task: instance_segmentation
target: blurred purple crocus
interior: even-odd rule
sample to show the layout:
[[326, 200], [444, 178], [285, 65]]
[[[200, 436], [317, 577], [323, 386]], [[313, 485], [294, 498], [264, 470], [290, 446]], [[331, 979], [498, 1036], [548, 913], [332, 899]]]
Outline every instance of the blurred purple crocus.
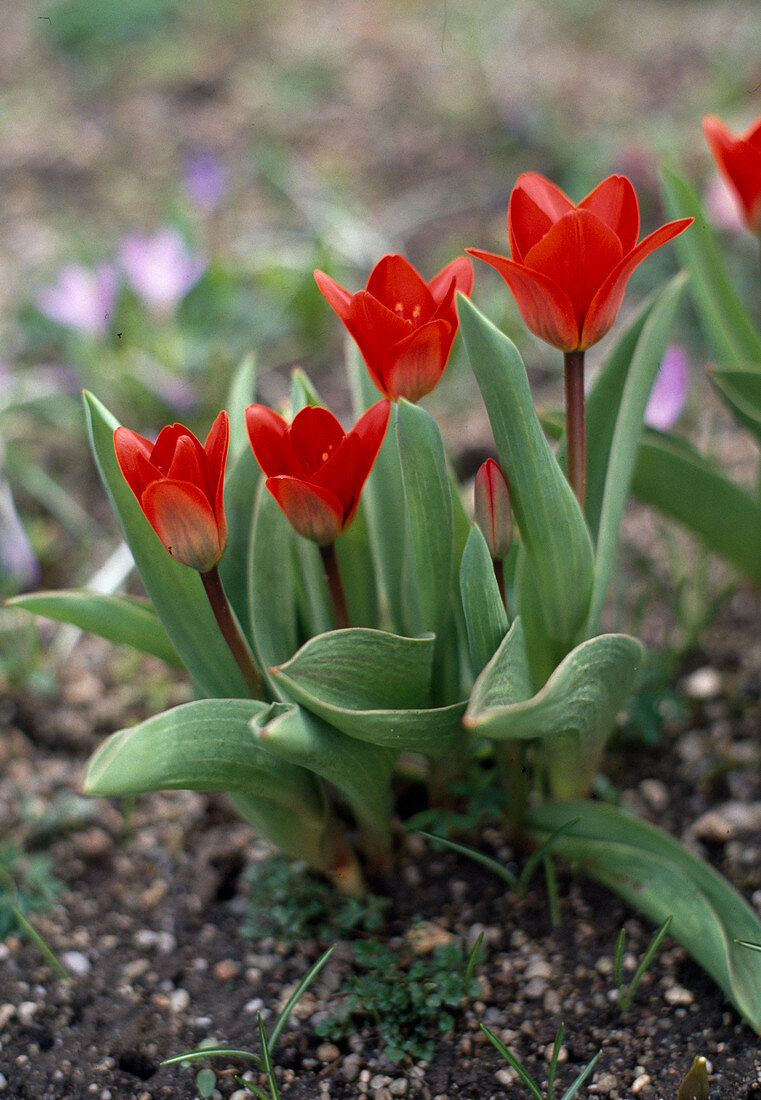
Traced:
[[61, 325], [92, 337], [104, 337], [109, 325], [109, 315], [115, 303], [118, 289], [118, 274], [111, 264], [100, 264], [93, 270], [79, 264], [70, 264], [61, 268], [56, 284], [39, 292], [36, 298], [36, 303], [41, 312]]
[[226, 194], [229, 183], [229, 171], [223, 162], [213, 153], [207, 150], [194, 150], [187, 153], [184, 159], [184, 169], [185, 187], [191, 200], [202, 213], [209, 214], [219, 207]]
[[207, 262], [201, 255], [191, 252], [178, 231], [171, 227], [165, 227], [150, 235], [131, 235], [123, 240], [120, 251], [120, 260], [131, 288], [152, 311], [163, 318], [170, 315], [184, 296], [198, 281], [207, 267]]
[[679, 345], [670, 345], [665, 352], [649, 398], [645, 413], [645, 424], [661, 431], [668, 431], [677, 420], [685, 404], [689, 385], [689, 360], [685, 349]]
[[5, 582], [9, 578], [11, 588], [15, 590], [25, 590], [35, 585], [39, 581], [40, 569], [38, 561], [19, 518], [8, 482], [0, 476], [0, 579]]
[[704, 204], [711, 220], [716, 227], [728, 233], [737, 234], [744, 230], [745, 225], [740, 207], [734, 194], [722, 176], [717, 173], [712, 176], [707, 185], [704, 194]]

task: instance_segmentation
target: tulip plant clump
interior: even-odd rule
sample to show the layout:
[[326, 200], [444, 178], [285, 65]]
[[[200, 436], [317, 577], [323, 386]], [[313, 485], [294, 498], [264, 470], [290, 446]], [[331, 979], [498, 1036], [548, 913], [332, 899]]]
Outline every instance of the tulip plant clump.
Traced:
[[[404, 777], [425, 779], [430, 807], [452, 802], [454, 785], [488, 759], [502, 786], [505, 829], [516, 839], [551, 847], [626, 898], [684, 944], [756, 1029], [761, 1025], [761, 959], [734, 941], [761, 942], [761, 925], [750, 908], [722, 878], [659, 830], [588, 796], [608, 739], [641, 665], [642, 645], [629, 635], [600, 633], [600, 618], [613, 570], [619, 527], [633, 476], [648, 398], [668, 340], [685, 277], [678, 276], [646, 303], [616, 344], [588, 394], [584, 386], [584, 352], [613, 326], [630, 274], [648, 254], [688, 228], [691, 218], [675, 219], [639, 241], [639, 204], [629, 179], [611, 175], [578, 204], [535, 172], [516, 182], [507, 212], [510, 258], [468, 249], [503, 275], [530, 330], [565, 356], [566, 428], [554, 452], [540, 424], [518, 349], [471, 303], [472, 260], [458, 257], [428, 282], [398, 254], [380, 258], [363, 289], [352, 293], [318, 270], [316, 283], [353, 338], [347, 362], [356, 423], [346, 431], [301, 372], [295, 373], [287, 415], [249, 402], [253, 385], [247, 365], [203, 444], [181, 424], [165, 427], [154, 442], [118, 424], [93, 395], [85, 395], [93, 452], [150, 600], [77, 591], [22, 597], [21, 604], [123, 641], [189, 670], [198, 698], [110, 737], [91, 759], [84, 786], [91, 795], [120, 795], [170, 788], [228, 791], [241, 813], [285, 853], [301, 858], [351, 894], [365, 891], [365, 873], [390, 873], [398, 845], [394, 797]], [[459, 327], [491, 423], [496, 453], [475, 478], [475, 523], [451, 472], [437, 424], [417, 402], [437, 386]]]

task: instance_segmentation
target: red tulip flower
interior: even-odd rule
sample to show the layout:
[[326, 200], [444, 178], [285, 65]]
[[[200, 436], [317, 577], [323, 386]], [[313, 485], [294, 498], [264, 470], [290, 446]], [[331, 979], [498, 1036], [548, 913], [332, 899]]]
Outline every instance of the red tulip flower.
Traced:
[[351, 521], [357, 509], [361, 492], [381, 446], [389, 420], [390, 404], [384, 400], [376, 403], [361, 416], [352, 430], [346, 433], [334, 415], [323, 407], [307, 406], [300, 410], [290, 424], [278, 414], [265, 406], [253, 404], [246, 409], [246, 424], [253, 452], [267, 479], [266, 485], [297, 532], [325, 547], [331, 545]]
[[191, 431], [179, 424], [164, 427], [154, 443], [128, 428], [120, 427], [114, 431], [114, 446], [119, 466], [146, 517], [166, 549], [179, 562], [203, 573], [209, 572], [218, 562], [225, 548], [227, 533], [223, 502], [223, 481], [229, 434], [228, 415], [222, 410], [215, 420], [203, 446]]
[[534, 334], [564, 352], [582, 351], [602, 338], [614, 323], [630, 276], [646, 256], [684, 230], [693, 219], [671, 221], [637, 243], [639, 232], [639, 208], [633, 186], [625, 176], [609, 176], [576, 206], [555, 184], [535, 172], [520, 175], [510, 197], [507, 219], [511, 258], [471, 248], [466, 251], [490, 264], [503, 276], [514, 296], [526, 324]]
[[393, 400], [403, 398], [415, 402], [435, 387], [444, 371], [458, 327], [454, 296], [457, 289], [469, 296], [473, 281], [472, 263], [463, 256], [449, 263], [428, 284], [408, 261], [398, 254], [391, 254], [383, 257], [372, 270], [365, 289], [352, 294], [320, 270], [315, 272], [315, 278], [322, 293], [341, 319], [359, 347], [373, 381], [382, 394]]
[[512, 516], [509, 490], [504, 474], [495, 460], [489, 457], [481, 466], [476, 475], [474, 485], [475, 519], [485, 539], [492, 559], [501, 560], [506, 556], [512, 541]]
[[739, 137], [735, 136], [721, 119], [712, 114], [703, 119], [703, 130], [717, 167], [739, 199], [746, 225], [754, 233], [761, 234], [761, 118], [757, 120]]

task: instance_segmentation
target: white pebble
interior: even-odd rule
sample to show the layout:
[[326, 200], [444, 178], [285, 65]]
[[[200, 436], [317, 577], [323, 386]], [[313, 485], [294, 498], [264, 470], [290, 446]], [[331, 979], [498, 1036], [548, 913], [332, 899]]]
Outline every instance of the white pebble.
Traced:
[[170, 1002], [170, 1007], [173, 1012], [183, 1012], [190, 1006], [190, 996], [187, 990], [183, 988], [178, 988], [171, 993], [169, 998]]
[[694, 1001], [694, 996], [690, 991], [680, 986], [676, 985], [669, 988], [665, 993], [665, 1000], [671, 1005], [691, 1005]]
[[687, 696], [696, 700], [706, 700], [718, 696], [722, 690], [722, 680], [718, 671], [714, 667], [706, 666], [694, 671], [683, 680], [682, 687]]
[[61, 960], [65, 968], [72, 974], [81, 976], [89, 973], [91, 969], [91, 964], [89, 959], [82, 952], [76, 951], [67, 951], [61, 955]]

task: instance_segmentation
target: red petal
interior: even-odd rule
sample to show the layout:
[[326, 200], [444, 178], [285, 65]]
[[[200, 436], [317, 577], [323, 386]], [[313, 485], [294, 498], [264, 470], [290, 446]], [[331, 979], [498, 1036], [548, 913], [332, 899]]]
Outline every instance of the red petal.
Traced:
[[474, 278], [473, 263], [466, 257], [461, 256], [452, 261], [434, 276], [427, 286], [438, 308], [449, 293], [451, 284], [454, 279], [454, 291], [459, 291], [467, 296], [471, 294]]
[[353, 494], [354, 504], [346, 520], [347, 524], [352, 517], [358, 504], [362, 489], [376, 459], [386, 433], [392, 404], [387, 400], [377, 402], [362, 414], [348, 436], [358, 441], [358, 456], [354, 472]]
[[321, 292], [326, 299], [345, 324], [348, 320], [353, 295], [343, 288], [329, 276], [320, 270], [315, 270], [314, 277]]
[[581, 331], [590, 302], [604, 281], [623, 256], [620, 240], [610, 228], [586, 210], [574, 210], [562, 217], [549, 231], [524, 257], [525, 266], [548, 277], [571, 301], [578, 327]]
[[453, 326], [444, 320], [436, 320], [425, 325], [390, 349], [383, 364], [383, 391], [394, 400], [403, 397], [414, 403], [434, 388], [442, 375], [453, 342], [454, 332]]
[[383, 362], [388, 351], [393, 345], [403, 339], [413, 331], [413, 324], [393, 313], [368, 293], [364, 291], [356, 295], [352, 310], [352, 315], [347, 325], [361, 352], [372, 379], [377, 388], [387, 396], [382, 377]]
[[735, 190], [742, 205], [746, 222], [752, 230], [757, 231], [761, 220], [761, 149], [755, 142], [756, 136], [754, 128], [754, 144], [744, 138], [736, 138], [718, 116], [707, 116], [703, 121], [703, 129], [710, 148], [719, 169]]
[[599, 340], [610, 328], [614, 322], [622, 301], [628, 280], [637, 266], [654, 250], [675, 237], [692, 223], [692, 217], [669, 222], [655, 231], [641, 241], [634, 250], [624, 257], [608, 277], [592, 300], [583, 325], [580, 348], [585, 349]]
[[332, 493], [320, 487], [311, 485], [290, 476], [278, 476], [267, 479], [266, 485], [282, 509], [291, 524], [299, 534], [322, 545], [328, 545], [334, 541], [343, 528], [344, 520], [343, 510], [340, 503]]
[[192, 436], [190, 430], [178, 423], [166, 426], [161, 430], [153, 447], [151, 455], [151, 461], [162, 473], [166, 474], [171, 464], [178, 441], [182, 436]]
[[633, 186], [628, 178], [620, 175], [612, 175], [601, 182], [579, 205], [579, 209], [584, 209], [595, 215], [611, 229], [620, 240], [624, 255], [635, 247], [639, 233], [639, 210], [637, 198]]
[[519, 175], [510, 197], [507, 218], [509, 243], [512, 259], [519, 263], [525, 256], [526, 252], [544, 236], [552, 224], [574, 208], [574, 204], [554, 183], [534, 171]]
[[[150, 456], [154, 445], [149, 440], [130, 429], [119, 426], [114, 433], [114, 449], [119, 466], [124, 477], [130, 487], [139, 500], [147, 484], [160, 474], [157, 470], [146, 482], [145, 473], [146, 463], [150, 465]], [[143, 460], [141, 464], [138, 455]]]
[[344, 440], [345, 434], [340, 423], [332, 413], [324, 407], [306, 406], [297, 413], [290, 427], [289, 442], [297, 461], [308, 478], [321, 469]]
[[217, 563], [223, 551], [225, 542], [225, 531], [220, 529], [206, 496], [197, 486], [165, 479], [149, 485], [142, 497], [141, 504], [146, 517], [164, 546], [177, 561], [205, 573]]
[[173, 458], [166, 476], [174, 481], [183, 482], [194, 485], [203, 492], [212, 508], [214, 497], [209, 482], [204, 452], [199, 442], [193, 437], [181, 436], [177, 441]]
[[216, 418], [205, 440], [204, 449], [209, 479], [213, 492], [215, 492], [224, 479], [224, 471], [229, 441], [229, 422], [227, 412], [222, 410]]
[[470, 254], [484, 260], [496, 269], [504, 278], [513, 294], [525, 322], [533, 333], [553, 346], [565, 351], [578, 349], [579, 344], [579, 328], [576, 322], [571, 302], [567, 295], [550, 279], [505, 257], [478, 250], [468, 249]]
[[761, 146], [761, 118], [759, 118], [750, 125], [742, 135], [742, 139], [752, 145], [757, 146]]
[[245, 411], [245, 418], [248, 436], [255, 457], [264, 474], [269, 477], [290, 472], [289, 455], [286, 443], [289, 425], [283, 418], [273, 410], [261, 404], [250, 404]]
[[405, 258], [398, 254], [390, 254], [383, 257], [374, 267], [367, 282], [366, 291], [393, 312], [407, 320], [422, 322], [427, 321], [435, 309], [435, 303], [427, 284], [417, 270]]

